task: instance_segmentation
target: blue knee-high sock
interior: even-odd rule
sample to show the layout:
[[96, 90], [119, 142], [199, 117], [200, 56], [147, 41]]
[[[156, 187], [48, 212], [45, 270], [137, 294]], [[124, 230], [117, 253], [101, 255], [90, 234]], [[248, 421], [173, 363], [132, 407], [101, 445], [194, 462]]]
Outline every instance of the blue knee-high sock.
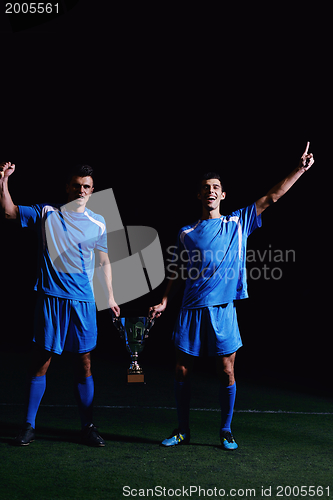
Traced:
[[37, 413], [40, 403], [45, 391], [46, 385], [46, 375], [37, 377], [35, 376], [31, 377], [30, 386], [28, 394], [27, 408], [26, 413], [26, 423], [30, 423], [33, 428], [35, 428], [35, 421]]
[[219, 394], [219, 398], [221, 409], [221, 431], [227, 431], [231, 432], [231, 423], [232, 419], [236, 395], [236, 382], [231, 386], [226, 387], [220, 384]]
[[75, 394], [78, 405], [82, 428], [92, 423], [93, 400], [94, 394], [94, 385], [93, 376], [88, 376], [90, 377], [80, 379], [76, 382], [75, 389]]
[[174, 379], [174, 389], [177, 409], [178, 423], [180, 433], [187, 433], [189, 430], [189, 420], [190, 398], [190, 382], [188, 381], [182, 382], [178, 382]]

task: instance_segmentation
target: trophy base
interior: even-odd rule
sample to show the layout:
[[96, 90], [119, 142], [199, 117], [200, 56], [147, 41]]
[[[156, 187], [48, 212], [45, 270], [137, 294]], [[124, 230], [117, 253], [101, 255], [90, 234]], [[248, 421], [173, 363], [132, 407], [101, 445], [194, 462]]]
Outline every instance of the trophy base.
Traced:
[[145, 383], [144, 379], [144, 375], [143, 373], [139, 373], [131, 372], [128, 368], [127, 373], [127, 383]]

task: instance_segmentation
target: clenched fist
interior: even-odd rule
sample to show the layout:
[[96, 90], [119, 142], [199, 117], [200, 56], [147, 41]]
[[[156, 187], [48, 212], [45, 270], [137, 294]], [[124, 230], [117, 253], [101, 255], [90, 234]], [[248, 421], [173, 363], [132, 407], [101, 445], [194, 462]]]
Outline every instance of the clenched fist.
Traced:
[[15, 164], [11, 164], [11, 162], [3, 162], [1, 163], [0, 164], [0, 178], [3, 179], [4, 177], [8, 177], [14, 172], [15, 168]]

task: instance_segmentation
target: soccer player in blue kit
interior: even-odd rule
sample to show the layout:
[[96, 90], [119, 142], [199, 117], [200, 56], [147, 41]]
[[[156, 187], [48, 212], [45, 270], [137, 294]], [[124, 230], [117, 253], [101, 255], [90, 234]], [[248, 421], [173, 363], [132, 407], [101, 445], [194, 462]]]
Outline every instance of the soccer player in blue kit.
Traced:
[[203, 176], [199, 190], [198, 197], [202, 204], [202, 216], [198, 221], [181, 229], [178, 235], [174, 264], [178, 269], [169, 279], [161, 303], [149, 309], [149, 316], [158, 318], [166, 308], [171, 289], [180, 273], [179, 263], [186, 254], [187, 276], [181, 309], [173, 333], [173, 338], [176, 349], [176, 365], [174, 386], [178, 420], [178, 427], [162, 444], [166, 447], [190, 443], [189, 413], [190, 405], [190, 376], [195, 358], [201, 354], [203, 345], [207, 345], [208, 355], [216, 357], [217, 374], [220, 382], [219, 397], [221, 412], [220, 438], [223, 449], [232, 450], [238, 447], [231, 431], [231, 425], [236, 394], [234, 367], [236, 352], [242, 345], [236, 314], [235, 300], [248, 298], [246, 275], [246, 246], [248, 236], [257, 228], [262, 227], [261, 214], [271, 205], [281, 198], [314, 162], [313, 155], [308, 153], [309, 142], [297, 168], [264, 196], [250, 206], [234, 212], [228, 217], [220, 214], [220, 204], [226, 196], [219, 174], [211, 172]]
[[35, 439], [35, 421], [37, 412], [46, 387], [46, 375], [53, 353], [60, 355], [65, 350], [74, 354], [76, 372], [75, 393], [78, 404], [82, 430], [82, 443], [91, 446], [100, 447], [105, 446], [105, 442], [98, 432], [92, 421], [92, 413], [94, 390], [94, 383], [91, 370], [91, 359], [90, 352], [96, 347], [97, 337], [96, 309], [92, 283], [95, 265], [101, 268], [108, 292], [108, 304], [114, 315], [119, 316], [120, 310], [113, 296], [111, 267], [107, 251], [107, 233], [104, 218], [88, 209], [86, 205], [94, 190], [93, 177], [93, 169], [87, 165], [79, 165], [70, 172], [66, 188], [68, 203], [64, 205], [43, 204], [30, 206], [18, 206], [13, 203], [8, 188], [8, 180], [15, 170], [15, 165], [8, 162], [0, 164], [0, 208], [6, 219], [18, 220], [22, 227], [32, 228], [38, 233], [39, 249], [39, 262], [36, 288], [38, 295], [35, 315], [34, 334], [34, 348], [25, 419], [25, 423], [15, 441], [17, 445], [26, 446]]

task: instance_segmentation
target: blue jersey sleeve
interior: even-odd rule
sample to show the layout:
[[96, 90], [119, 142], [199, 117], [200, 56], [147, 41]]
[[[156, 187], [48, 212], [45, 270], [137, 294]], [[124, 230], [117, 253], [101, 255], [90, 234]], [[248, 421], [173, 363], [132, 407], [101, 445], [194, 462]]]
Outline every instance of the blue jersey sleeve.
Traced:
[[[107, 230], [105, 229], [103, 233], [101, 235], [96, 242], [95, 247], [98, 250], [100, 250], [106, 253], [108, 252], [107, 235]], [[105, 226], [105, 221], [103, 217], [101, 217], [101, 221]]]
[[182, 230], [180, 230], [178, 234], [176, 243], [174, 255], [173, 260], [175, 262], [178, 264], [180, 262], [182, 254], [182, 252], [186, 251], [184, 246], [181, 240], [180, 236], [182, 232]]
[[23, 228], [25, 227], [36, 230], [37, 226], [40, 221], [41, 213], [41, 206], [39, 205], [27, 206], [23, 206], [19, 205], [18, 207], [19, 211], [19, 215], [22, 229]]
[[181, 266], [185, 262], [189, 262], [189, 253], [187, 249], [184, 244], [184, 236], [195, 224], [190, 224], [192, 225], [184, 226], [179, 232], [177, 238], [176, 245], [172, 248], [172, 252], [169, 252], [172, 257], [168, 260], [174, 264]]
[[256, 207], [256, 202], [245, 208], [235, 211], [231, 216], [239, 216], [243, 234], [246, 237], [250, 235], [254, 230], [261, 227], [262, 225], [261, 215], [257, 215]]

